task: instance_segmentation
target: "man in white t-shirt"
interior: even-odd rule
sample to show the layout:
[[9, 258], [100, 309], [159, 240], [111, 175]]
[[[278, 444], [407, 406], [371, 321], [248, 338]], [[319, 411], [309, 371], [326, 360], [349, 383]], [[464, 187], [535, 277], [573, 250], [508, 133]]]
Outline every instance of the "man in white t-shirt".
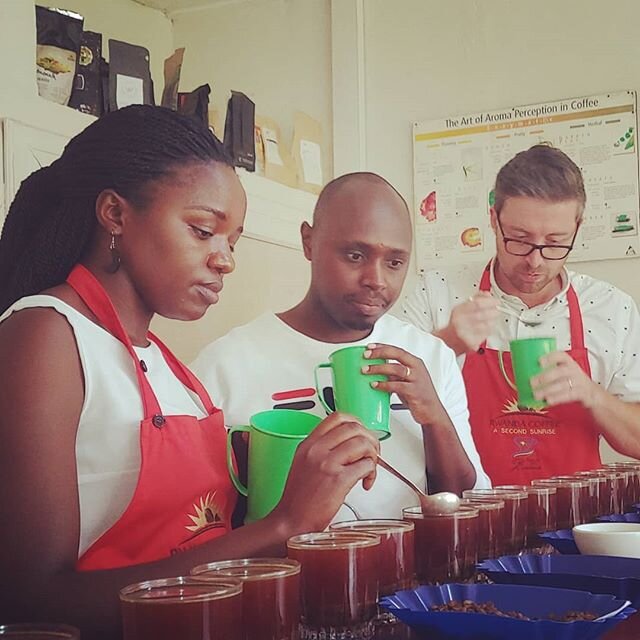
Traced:
[[[274, 408], [298, 409], [324, 415], [314, 387], [314, 366], [327, 361], [331, 352], [348, 345], [370, 345], [370, 357], [388, 359], [388, 364], [372, 366], [370, 373], [388, 373], [390, 381], [378, 383], [380, 388], [391, 392], [391, 437], [381, 443], [381, 454], [414, 482], [432, 493], [447, 490], [460, 494], [465, 488], [490, 486], [471, 437], [463, 381], [452, 350], [440, 340], [386, 313], [399, 296], [408, 268], [412, 238], [410, 216], [404, 199], [386, 180], [372, 173], [354, 173], [335, 179], [321, 191], [314, 213], [313, 226], [303, 222], [301, 230], [304, 255], [311, 263], [311, 284], [301, 303], [280, 314], [266, 313], [209, 345], [201, 353], [192, 366], [226, 416], [226, 424], [247, 424], [252, 413]], [[379, 466], [377, 481], [368, 493], [356, 487], [335, 519], [401, 517], [402, 507], [419, 504], [414, 492]], [[334, 401], [330, 386], [321, 390], [329, 405]]]
[[[586, 198], [581, 171], [565, 153], [548, 145], [537, 145], [516, 155], [498, 173], [490, 222], [496, 235], [496, 256], [489, 264], [426, 273], [403, 306], [404, 317], [426, 331], [432, 331], [462, 356], [473, 437], [486, 470], [494, 484], [521, 484], [537, 478], [600, 467], [599, 440], [601, 435], [620, 453], [640, 458], [640, 315], [631, 297], [605, 282], [566, 270], [565, 265], [582, 221]], [[549, 407], [536, 411], [519, 409], [514, 392], [500, 368], [500, 354], [509, 362], [509, 341], [539, 336], [555, 336], [558, 350], [541, 360], [548, 369], [531, 382], [538, 399], [545, 399]]]

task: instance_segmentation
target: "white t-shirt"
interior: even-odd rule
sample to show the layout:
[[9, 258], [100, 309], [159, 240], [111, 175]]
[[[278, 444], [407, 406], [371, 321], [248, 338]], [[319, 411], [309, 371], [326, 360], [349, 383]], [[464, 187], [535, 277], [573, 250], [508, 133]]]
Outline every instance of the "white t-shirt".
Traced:
[[[419, 357], [424, 361], [439, 397], [454, 425], [460, 440], [477, 474], [476, 487], [490, 486], [471, 436], [464, 384], [453, 353], [442, 341], [417, 329], [413, 326], [388, 315], [380, 318], [368, 338], [356, 343], [336, 344], [317, 341], [294, 330], [272, 313], [266, 313], [253, 321], [234, 330], [207, 346], [192, 365], [193, 370], [222, 408], [228, 425], [248, 424], [250, 417], [260, 411], [276, 408], [290, 408], [301, 409], [322, 416], [326, 415], [314, 387], [314, 366], [327, 361], [333, 351], [353, 344], [384, 343], [398, 346]], [[422, 430], [396, 396], [391, 396], [391, 437], [381, 443], [381, 454], [418, 485], [426, 488], [425, 457]], [[366, 493], [359, 484], [350, 493], [335, 520], [359, 518], [400, 518], [403, 507], [419, 504], [416, 495], [395, 477], [379, 467], [377, 480], [373, 488]], [[330, 385], [330, 373], [325, 380]]]
[[[133, 496], [140, 470], [140, 423], [143, 417], [143, 408], [134, 365], [126, 347], [115, 337], [58, 298], [45, 295], [37, 295], [20, 299], [0, 317], [0, 323], [13, 312], [28, 308], [41, 307], [52, 308], [65, 317], [73, 330], [84, 376], [85, 394], [76, 437], [76, 452], [80, 516], [80, 537], [78, 557], [119, 519]], [[202, 419], [206, 414], [198, 398], [173, 375], [157, 345], [152, 343], [146, 348], [135, 347], [136, 354], [145, 362], [148, 370], [146, 374], [163, 412], [168, 415], [190, 414]]]
[[[560, 292], [548, 302], [529, 309], [518, 297], [504, 293], [496, 283], [492, 265], [490, 273], [492, 294], [499, 299], [501, 304], [515, 312], [519, 318], [503, 314], [487, 341], [487, 347], [508, 352], [510, 340], [547, 335], [556, 336], [558, 350], [567, 350], [570, 345], [569, 313], [567, 298], [569, 283], [573, 286], [579, 301], [583, 320], [585, 344], [588, 353], [592, 379], [618, 398], [630, 402], [640, 402], [640, 315], [633, 299], [627, 294], [608, 283], [564, 269], [562, 273], [563, 285]], [[400, 316], [427, 332], [442, 328], [448, 324], [452, 308], [477, 292], [484, 266], [476, 264], [440, 271], [429, 271], [422, 276], [413, 293], [404, 300]]]

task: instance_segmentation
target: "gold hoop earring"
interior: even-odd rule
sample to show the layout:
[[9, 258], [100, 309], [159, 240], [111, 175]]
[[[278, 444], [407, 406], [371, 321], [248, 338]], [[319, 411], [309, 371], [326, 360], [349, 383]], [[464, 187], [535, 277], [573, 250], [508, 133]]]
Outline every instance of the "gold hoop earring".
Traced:
[[120, 254], [116, 246], [115, 233], [111, 230], [111, 238], [109, 246], [109, 249], [111, 257], [111, 262], [107, 268], [107, 272], [112, 274], [117, 272], [120, 267], [121, 261]]

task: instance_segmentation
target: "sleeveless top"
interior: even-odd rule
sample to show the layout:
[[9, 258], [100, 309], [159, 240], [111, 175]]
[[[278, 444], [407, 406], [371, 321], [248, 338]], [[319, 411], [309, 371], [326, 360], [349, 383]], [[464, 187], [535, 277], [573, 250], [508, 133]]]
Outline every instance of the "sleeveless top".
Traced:
[[[136, 373], [131, 358], [124, 345], [116, 338], [60, 299], [46, 295], [35, 295], [18, 300], [0, 318], [0, 323], [14, 312], [28, 308], [52, 308], [65, 317], [74, 334], [84, 376], [85, 394], [76, 437], [76, 454], [80, 511], [80, 530], [79, 557], [120, 518], [133, 496], [140, 470], [140, 423], [143, 418], [143, 409]], [[197, 396], [183, 386], [171, 371], [157, 345], [152, 343], [147, 347], [134, 347], [137, 355], [146, 365], [148, 378], [164, 414], [188, 414], [202, 419], [206, 414]]]

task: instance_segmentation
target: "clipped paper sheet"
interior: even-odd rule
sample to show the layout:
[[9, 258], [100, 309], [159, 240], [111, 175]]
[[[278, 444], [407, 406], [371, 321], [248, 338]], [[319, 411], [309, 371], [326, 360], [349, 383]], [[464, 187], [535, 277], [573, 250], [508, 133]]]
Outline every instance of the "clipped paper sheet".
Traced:
[[322, 186], [323, 182], [322, 169], [322, 163], [321, 148], [319, 144], [308, 140], [300, 140], [300, 153], [302, 162], [304, 181], [306, 183]]
[[278, 137], [275, 131], [271, 129], [262, 127], [262, 133], [264, 144], [266, 162], [282, 166], [284, 165], [279, 150], [279, 146]]
[[320, 123], [305, 113], [295, 112], [294, 119], [293, 154], [297, 175], [297, 187], [318, 195], [323, 185], [322, 156], [322, 143], [323, 137]]

